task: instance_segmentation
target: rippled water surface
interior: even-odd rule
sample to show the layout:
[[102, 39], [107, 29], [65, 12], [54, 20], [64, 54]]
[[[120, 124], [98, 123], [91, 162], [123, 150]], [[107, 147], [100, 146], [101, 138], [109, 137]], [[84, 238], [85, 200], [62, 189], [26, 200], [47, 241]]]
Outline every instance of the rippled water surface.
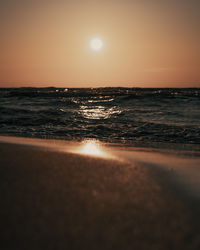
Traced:
[[157, 143], [173, 143], [200, 144], [200, 89], [150, 89], [128, 88], [110, 88], [88, 89], [67, 89], [45, 88], [22, 88], [18, 89], [0, 89], [0, 134], [9, 135], [48, 138], [72, 139], [79, 140], [86, 138], [94, 138], [106, 142], [124, 143], [128, 145], [134, 145], [138, 143], [146, 144]]

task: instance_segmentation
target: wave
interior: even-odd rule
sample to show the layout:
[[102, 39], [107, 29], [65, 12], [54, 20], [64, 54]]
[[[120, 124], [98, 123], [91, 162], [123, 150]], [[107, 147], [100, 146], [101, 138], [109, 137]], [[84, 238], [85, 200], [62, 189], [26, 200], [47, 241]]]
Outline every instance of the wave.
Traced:
[[183, 143], [194, 144], [200, 144], [200, 89], [151, 89], [129, 88], [68, 89], [60, 88], [21, 88], [17, 89], [0, 89], [0, 133], [20, 136], [39, 137], [45, 137], [69, 139], [94, 138], [108, 142], [115, 142], [131, 144], [138, 142], [148, 143], [155, 142]]

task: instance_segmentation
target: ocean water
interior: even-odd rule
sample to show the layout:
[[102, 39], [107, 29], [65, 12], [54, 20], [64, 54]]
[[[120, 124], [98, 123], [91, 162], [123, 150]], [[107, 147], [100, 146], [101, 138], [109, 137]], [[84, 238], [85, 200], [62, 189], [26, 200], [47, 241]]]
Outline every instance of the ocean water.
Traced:
[[95, 89], [89, 88], [72, 89], [56, 88], [5, 88], [0, 90], [0, 135], [6, 135], [71, 140], [96, 139], [104, 142], [117, 143], [134, 146], [162, 145], [166, 144], [175, 146], [180, 144], [195, 146], [200, 146], [200, 89], [152, 89], [130, 88], [99, 88]]

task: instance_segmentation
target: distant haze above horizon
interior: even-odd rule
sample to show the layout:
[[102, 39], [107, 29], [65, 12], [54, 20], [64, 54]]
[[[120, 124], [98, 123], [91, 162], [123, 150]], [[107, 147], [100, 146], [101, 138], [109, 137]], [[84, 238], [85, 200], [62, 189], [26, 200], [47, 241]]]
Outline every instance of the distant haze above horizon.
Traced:
[[0, 0], [0, 15], [1, 19], [0, 26], [1, 35], [0, 44], [0, 87], [47, 87], [51, 86], [58, 87], [175, 87], [200, 87], [200, 17], [199, 13], [200, 7], [200, 0], [103, 0], [39, 0]]

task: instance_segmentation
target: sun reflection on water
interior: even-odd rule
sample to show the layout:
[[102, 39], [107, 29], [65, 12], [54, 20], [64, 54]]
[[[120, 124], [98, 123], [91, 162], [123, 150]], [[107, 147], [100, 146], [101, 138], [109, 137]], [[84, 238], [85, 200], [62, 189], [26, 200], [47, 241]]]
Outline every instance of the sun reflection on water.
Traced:
[[97, 106], [80, 106], [80, 113], [84, 118], [91, 119], [106, 119], [110, 117], [115, 114], [119, 114], [122, 112], [115, 106], [108, 108], [104, 106], [99, 105]]

